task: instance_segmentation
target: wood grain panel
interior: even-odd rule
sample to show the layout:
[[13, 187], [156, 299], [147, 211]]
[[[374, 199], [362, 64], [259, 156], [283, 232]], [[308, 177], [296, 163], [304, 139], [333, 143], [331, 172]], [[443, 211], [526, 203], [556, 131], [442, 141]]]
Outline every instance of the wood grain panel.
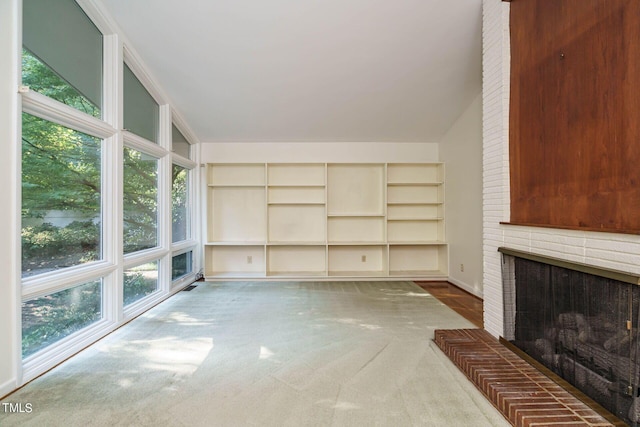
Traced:
[[511, 223], [615, 232], [640, 233], [640, 96], [640, 2], [636, 0], [512, 0], [511, 5], [511, 88], [510, 123]]

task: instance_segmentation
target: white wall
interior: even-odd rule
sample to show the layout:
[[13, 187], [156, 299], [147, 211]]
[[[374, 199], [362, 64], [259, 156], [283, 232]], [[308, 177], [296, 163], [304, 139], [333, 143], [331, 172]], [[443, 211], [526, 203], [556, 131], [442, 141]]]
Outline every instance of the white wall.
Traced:
[[19, 143], [18, 138], [18, 122], [17, 115], [19, 102], [17, 93], [18, 83], [19, 55], [18, 48], [21, 44], [19, 39], [18, 26], [20, 20], [18, 0], [0, 1], [0, 75], [0, 140], [2, 144], [2, 154], [0, 160], [0, 197], [4, 206], [0, 211], [0, 233], [3, 237], [0, 241], [0, 269], [2, 276], [0, 283], [0, 398], [11, 391], [17, 386], [18, 353], [19, 349], [17, 338], [18, 319], [17, 306], [17, 288], [19, 267], [16, 265], [17, 243], [18, 206], [16, 196], [19, 184], [16, 180], [18, 163], [17, 159]]
[[485, 329], [496, 336], [503, 335], [502, 288], [500, 262], [498, 247], [503, 246], [525, 251], [632, 273], [640, 274], [640, 236], [531, 227], [501, 225], [500, 221], [508, 221], [510, 212], [509, 195], [509, 168], [508, 157], [510, 52], [509, 39], [509, 3], [498, 0], [484, 0], [483, 7], [483, 189], [484, 290]]
[[285, 163], [298, 162], [302, 163], [347, 162], [361, 163], [410, 162], [433, 162], [439, 160], [438, 143], [433, 143], [202, 143], [200, 162], [207, 163], [245, 162], [249, 163], [258, 162], [281, 162]]
[[482, 97], [480, 93], [458, 119], [443, 138], [439, 147], [441, 161], [445, 162], [445, 199], [446, 237], [449, 244], [449, 281], [477, 296], [482, 297], [483, 288], [482, 283], [483, 270], [482, 265]]

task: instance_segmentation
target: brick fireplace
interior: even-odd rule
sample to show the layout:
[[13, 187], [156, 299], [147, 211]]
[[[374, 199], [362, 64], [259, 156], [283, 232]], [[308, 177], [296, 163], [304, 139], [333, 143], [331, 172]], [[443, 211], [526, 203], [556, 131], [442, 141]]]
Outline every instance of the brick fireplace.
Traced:
[[621, 272], [513, 250], [501, 248], [504, 307], [504, 338], [630, 425], [637, 426], [640, 420], [640, 342], [638, 333], [640, 329], [640, 291], [638, 276]]

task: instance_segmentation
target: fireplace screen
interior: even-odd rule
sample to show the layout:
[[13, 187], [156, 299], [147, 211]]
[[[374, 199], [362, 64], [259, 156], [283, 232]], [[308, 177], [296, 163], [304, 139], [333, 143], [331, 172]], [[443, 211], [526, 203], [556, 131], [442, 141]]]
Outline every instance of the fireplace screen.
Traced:
[[636, 426], [640, 420], [640, 404], [638, 342], [638, 320], [640, 316], [640, 286], [545, 263], [504, 255], [503, 260], [503, 280], [505, 288], [505, 333], [508, 340], [630, 425]]

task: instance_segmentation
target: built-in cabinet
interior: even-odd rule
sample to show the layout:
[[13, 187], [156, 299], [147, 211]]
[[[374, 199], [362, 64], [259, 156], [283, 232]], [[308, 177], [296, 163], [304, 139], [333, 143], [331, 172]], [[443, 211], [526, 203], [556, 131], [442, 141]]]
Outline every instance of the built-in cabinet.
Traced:
[[207, 164], [207, 198], [205, 258], [205, 277], [209, 279], [223, 278], [280, 277], [377, 277], [442, 278], [447, 276], [448, 250], [445, 238], [444, 205], [444, 165], [440, 163], [422, 163], [354, 164], [332, 163], [297, 164], [288, 163]]

